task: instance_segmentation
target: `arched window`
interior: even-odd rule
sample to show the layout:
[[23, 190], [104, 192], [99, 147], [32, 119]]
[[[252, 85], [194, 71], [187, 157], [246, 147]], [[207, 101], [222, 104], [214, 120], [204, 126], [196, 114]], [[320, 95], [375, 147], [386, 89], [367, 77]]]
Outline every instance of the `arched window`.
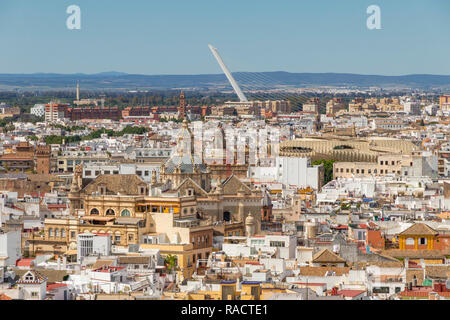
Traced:
[[50, 227], [48, 233], [49, 237], [53, 237], [53, 229], [51, 228]]
[[131, 215], [129, 210], [127, 209], [125, 209], [121, 212], [121, 216], [128, 217]]
[[99, 213], [98, 209], [94, 208], [90, 211], [91, 216], [92, 215], [99, 215]]
[[59, 237], [59, 229], [55, 229], [55, 237]]
[[62, 238], [66, 237], [66, 233], [65, 229], [61, 229], [61, 236]]
[[106, 215], [115, 215], [115, 211], [113, 209], [109, 209], [106, 211]]

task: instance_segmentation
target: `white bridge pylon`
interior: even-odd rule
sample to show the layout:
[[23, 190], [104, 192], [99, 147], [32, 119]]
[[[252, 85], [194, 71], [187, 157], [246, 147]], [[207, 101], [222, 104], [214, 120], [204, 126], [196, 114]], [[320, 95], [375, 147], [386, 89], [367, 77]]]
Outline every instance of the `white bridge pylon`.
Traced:
[[239, 98], [241, 102], [248, 102], [248, 100], [231, 74], [223, 61], [216, 48], [214, 48], [210, 43], [208, 46], [219, 64], [221, 68], [225, 74], [228, 80], [232, 86], [235, 92]]

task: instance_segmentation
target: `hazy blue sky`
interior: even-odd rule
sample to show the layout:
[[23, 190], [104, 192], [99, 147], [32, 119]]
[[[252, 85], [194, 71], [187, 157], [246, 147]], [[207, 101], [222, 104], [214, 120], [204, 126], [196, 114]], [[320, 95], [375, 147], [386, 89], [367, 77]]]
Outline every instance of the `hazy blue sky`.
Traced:
[[[418, 73], [450, 74], [450, 0], [442, 0], [216, 0], [130, 0], [124, 1], [96, 0], [0, 0], [0, 73], [27, 73], [44, 72], [67, 73], [93, 73], [111, 71], [145, 74], [197, 74], [221, 72], [207, 46], [209, 42], [217, 48], [232, 71], [340, 72], [353, 73], [395, 75]], [[373, 3], [381, 7], [381, 30], [368, 30], [366, 8]], [[81, 6], [81, 30], [67, 30], [67, 7], [73, 4]]]

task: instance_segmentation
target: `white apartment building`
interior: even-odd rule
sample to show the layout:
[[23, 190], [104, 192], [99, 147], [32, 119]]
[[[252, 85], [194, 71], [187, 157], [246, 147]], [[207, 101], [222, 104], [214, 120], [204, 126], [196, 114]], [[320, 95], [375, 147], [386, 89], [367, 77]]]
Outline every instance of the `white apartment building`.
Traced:
[[311, 166], [310, 159], [308, 158], [292, 157], [276, 157], [275, 166], [269, 167], [249, 167], [249, 171], [248, 174], [251, 179], [257, 182], [280, 182], [287, 186], [302, 188], [310, 187], [317, 190], [321, 188], [322, 177], [323, 173], [323, 166]]
[[16, 261], [21, 258], [21, 231], [8, 231], [0, 229], [0, 267], [11, 266], [15, 265]]
[[295, 259], [296, 253], [297, 239], [295, 235], [265, 235], [261, 236], [257, 235], [252, 237], [240, 237], [236, 236], [232, 237], [225, 237], [224, 240], [229, 240], [234, 243], [223, 243], [222, 248], [226, 255], [233, 257], [243, 256], [244, 257], [257, 256], [259, 251], [263, 254], [266, 253], [270, 256], [275, 254], [276, 258], [287, 259]]
[[41, 104], [35, 104], [30, 110], [30, 112], [31, 114], [36, 116], [37, 117], [43, 117], [45, 114], [45, 105]]
[[83, 170], [83, 178], [90, 179], [96, 179], [99, 175], [122, 174], [134, 174], [138, 175], [141, 179], [148, 183], [151, 182], [153, 170], [156, 172], [156, 178], [159, 179], [160, 165], [161, 164], [153, 163], [123, 164], [109, 164], [102, 165], [93, 163], [95, 164], [90, 164], [84, 165]]
[[99, 254], [103, 256], [108, 256], [111, 252], [111, 235], [107, 234], [98, 234], [85, 233], [81, 234], [78, 234], [77, 239], [77, 259], [79, 264], [83, 258], [92, 254]]

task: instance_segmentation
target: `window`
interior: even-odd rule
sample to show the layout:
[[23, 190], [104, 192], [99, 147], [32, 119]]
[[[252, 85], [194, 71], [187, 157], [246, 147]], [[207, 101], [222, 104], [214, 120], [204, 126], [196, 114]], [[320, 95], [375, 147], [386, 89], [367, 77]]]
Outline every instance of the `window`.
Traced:
[[90, 170], [86, 170], [85, 172], [85, 176], [91, 176], [92, 172]]
[[270, 247], [283, 247], [285, 246], [285, 242], [283, 241], [270, 241]]
[[426, 245], [427, 243], [427, 239], [425, 238], [420, 238], [420, 245]]
[[48, 232], [49, 237], [53, 237], [53, 230], [51, 227]]
[[64, 238], [66, 237], [66, 233], [65, 229], [61, 229], [61, 237]]
[[129, 234], [128, 236], [128, 240], [131, 241], [133, 241], [134, 237], [133, 234]]
[[373, 293], [389, 293], [389, 287], [374, 287], [373, 289]]
[[406, 241], [406, 245], [414, 245], [415, 243], [414, 238], [407, 238]]
[[119, 235], [115, 235], [115, 242], [120, 242], [121, 240], [121, 236]]
[[75, 238], [76, 234], [76, 232], [72, 231], [71, 234], [71, 238]]
[[115, 215], [115, 211], [113, 209], [109, 209], [106, 211], [106, 215]]
[[34, 291], [32, 292], [31, 293], [31, 297], [38, 297], [38, 292]]
[[99, 215], [99, 213], [98, 209], [94, 208], [90, 211], [91, 216], [92, 215]]
[[129, 217], [131, 215], [129, 210], [125, 209], [121, 212], [121, 216]]

